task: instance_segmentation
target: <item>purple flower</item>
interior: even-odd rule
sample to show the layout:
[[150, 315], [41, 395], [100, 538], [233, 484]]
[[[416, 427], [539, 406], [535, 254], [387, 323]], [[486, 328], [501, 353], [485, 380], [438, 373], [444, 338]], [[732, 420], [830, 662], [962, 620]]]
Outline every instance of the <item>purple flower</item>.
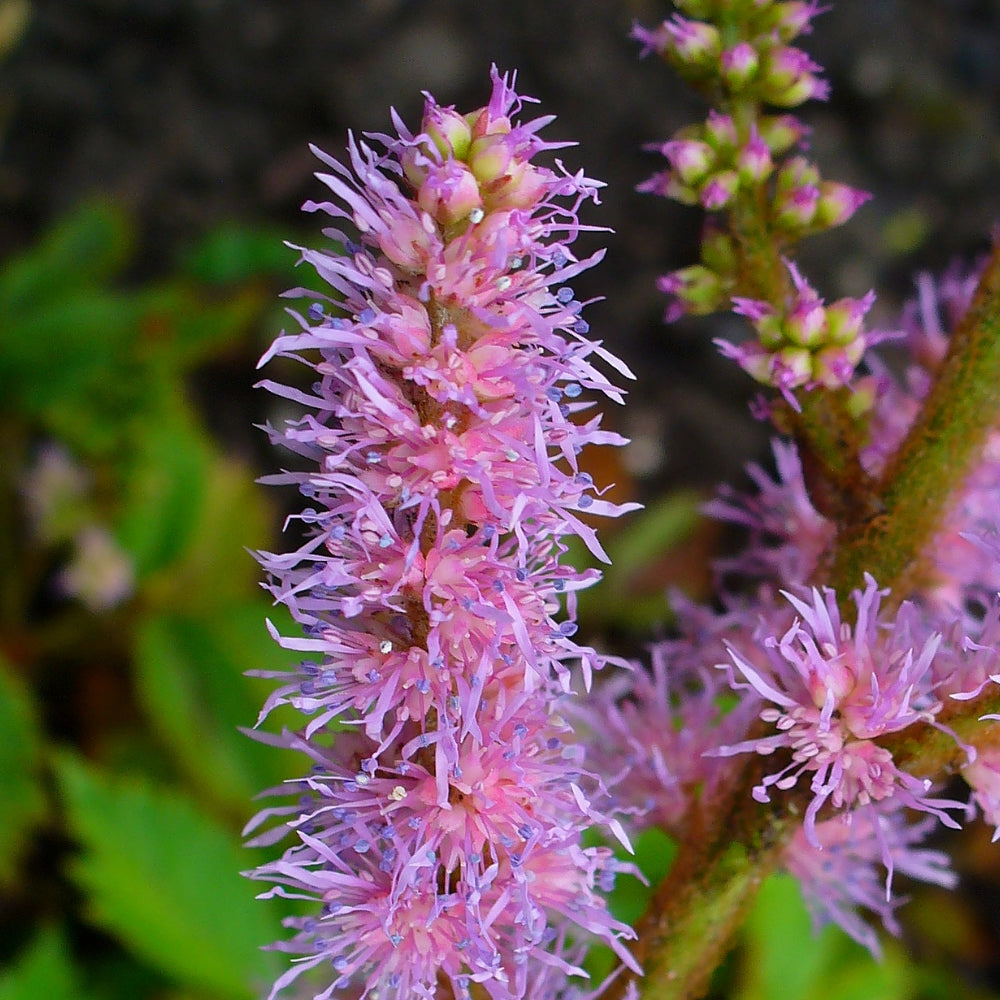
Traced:
[[278, 947], [298, 956], [271, 996], [309, 968], [321, 968], [330, 985], [318, 997], [348, 989], [361, 997], [431, 997], [445, 980], [459, 999], [477, 982], [496, 1000], [525, 996], [543, 964], [581, 975], [570, 939], [601, 938], [631, 963], [620, 940], [631, 932], [611, 917], [600, 894], [617, 867], [608, 850], [581, 846], [583, 828], [604, 824], [621, 837], [561, 713], [577, 671], [587, 685], [603, 659], [574, 641], [574, 592], [598, 578], [561, 562], [573, 534], [599, 558], [607, 559], [584, 513], [614, 516], [630, 508], [605, 502], [577, 459], [585, 444], [623, 444], [588, 413], [595, 395], [622, 396], [592, 362], [599, 360], [628, 376], [627, 368], [590, 338], [569, 282], [603, 254], [580, 261], [572, 254], [581, 203], [596, 199], [599, 185], [582, 175], [531, 163], [535, 155], [558, 146], [536, 136], [548, 118], [521, 123], [512, 80], [495, 72], [489, 105], [465, 116], [428, 98], [421, 131], [413, 135], [396, 119], [397, 136], [374, 136], [387, 151], [350, 139], [351, 170], [317, 150], [334, 200], [304, 206], [348, 225], [326, 231], [332, 246], [300, 254], [331, 287], [327, 296], [296, 289], [288, 295], [314, 299], [306, 311], [288, 310], [300, 330], [279, 337], [264, 358], [289, 357], [313, 370], [312, 388], [261, 383], [310, 411], [270, 433], [273, 440], [305, 458], [310, 470], [267, 477], [271, 483], [295, 483], [309, 505], [298, 514], [306, 539], [295, 553], [261, 553], [271, 595], [287, 606], [304, 635], [277, 638], [283, 647], [310, 656], [277, 681], [260, 717], [288, 704], [305, 716], [301, 728], [262, 740], [301, 751], [313, 765], [309, 774], [279, 790], [296, 800], [265, 808], [248, 827], [258, 843], [273, 843], [294, 830], [296, 843], [251, 876], [276, 884], [270, 893], [318, 901], [321, 913], [289, 920], [294, 937]]
[[621, 811], [628, 816], [628, 829], [638, 831], [654, 825], [673, 835], [681, 835], [698, 797], [711, 798], [726, 775], [722, 760], [704, 755], [722, 741], [741, 738], [759, 705], [752, 693], [727, 713], [719, 707], [725, 684], [722, 674], [705, 666], [725, 654], [725, 642], [751, 636], [753, 616], [748, 609], [734, 609], [720, 614], [675, 596], [673, 601], [682, 632], [679, 638], [653, 645], [649, 670], [636, 663], [630, 671], [619, 671], [596, 687], [591, 697], [572, 706], [572, 714], [589, 738], [588, 761], [600, 773]]
[[806, 490], [801, 462], [795, 444], [775, 439], [771, 441], [777, 471], [774, 479], [756, 463], [748, 465], [747, 472], [758, 491], [754, 494], [745, 494], [724, 486], [717, 498], [705, 505], [704, 512], [712, 517], [742, 526], [750, 531], [747, 542], [738, 556], [716, 562], [716, 573], [721, 579], [736, 575], [778, 585], [793, 586], [804, 585], [812, 576], [835, 538], [835, 525], [816, 511]]
[[885, 594], [869, 575], [864, 591], [855, 591], [851, 598], [857, 610], [856, 626], [843, 622], [832, 589], [812, 590], [807, 601], [786, 592], [784, 596], [798, 615], [789, 627], [773, 631], [763, 620], [755, 646], [768, 654], [765, 668], [733, 645], [729, 649], [732, 665], [725, 665], [735, 690], [751, 689], [771, 704], [760, 713], [760, 719], [775, 728], [774, 734], [719, 748], [716, 753], [725, 756], [747, 752], [768, 755], [780, 750], [790, 752], [790, 759], [762, 780], [753, 793], [757, 801], [769, 802], [772, 788], [787, 791], [807, 776], [813, 796], [805, 815], [804, 832], [812, 846], [820, 846], [816, 829], [820, 810], [827, 805], [847, 816], [890, 798], [938, 817], [945, 825], [958, 826], [946, 811], [961, 804], [931, 796], [931, 782], [901, 771], [878, 739], [917, 723], [933, 723], [940, 706], [933, 690], [931, 667], [942, 637], [930, 631], [913, 605], [905, 602], [891, 621], [880, 617], [880, 601]]
[[950, 870], [947, 856], [941, 852], [917, 846], [936, 825], [930, 816], [916, 823], [908, 822], [900, 800], [892, 798], [882, 801], [877, 807], [846, 820], [841, 817], [817, 823], [812, 841], [801, 827], [785, 850], [783, 866], [797, 879], [817, 930], [828, 923], [835, 923], [878, 958], [882, 955], [877, 933], [858, 910], [867, 910], [877, 915], [890, 933], [898, 936], [900, 928], [894, 916], [895, 910], [905, 901], [891, 894], [891, 874], [893, 870], [914, 879], [950, 888], [957, 884], [957, 876]]

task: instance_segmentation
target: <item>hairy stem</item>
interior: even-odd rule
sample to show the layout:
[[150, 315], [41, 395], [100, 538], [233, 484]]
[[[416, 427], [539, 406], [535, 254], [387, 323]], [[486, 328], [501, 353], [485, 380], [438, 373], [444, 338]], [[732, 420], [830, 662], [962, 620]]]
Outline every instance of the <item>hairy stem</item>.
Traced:
[[862, 584], [866, 570], [901, 599], [924, 583], [926, 553], [958, 491], [963, 487], [980, 456], [989, 433], [997, 424], [1000, 411], [1000, 245], [993, 251], [967, 314], [953, 335], [936, 380], [913, 426], [879, 482], [871, 515], [845, 527], [841, 532], [829, 583], [842, 595]]

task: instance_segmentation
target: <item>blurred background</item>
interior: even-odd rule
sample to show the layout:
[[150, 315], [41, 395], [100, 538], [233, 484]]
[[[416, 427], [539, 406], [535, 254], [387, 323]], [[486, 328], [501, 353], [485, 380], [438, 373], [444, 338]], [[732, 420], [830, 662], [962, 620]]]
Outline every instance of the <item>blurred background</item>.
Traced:
[[[0, 0], [0, 1000], [244, 1000], [263, 995], [278, 963], [258, 946], [280, 936], [280, 906], [253, 902], [254, 887], [237, 875], [261, 857], [239, 845], [255, 793], [299, 772], [300, 764], [245, 738], [236, 727], [252, 725], [268, 685], [243, 673], [288, 666], [262, 625], [269, 614], [248, 549], [279, 547], [281, 519], [297, 500], [253, 483], [285, 462], [254, 426], [284, 417], [276, 402], [253, 388], [256, 361], [284, 323], [278, 292], [304, 280], [283, 240], [320, 245], [319, 221], [298, 211], [318, 191], [309, 141], [339, 156], [348, 132], [389, 130], [389, 105], [416, 126], [425, 89], [466, 111], [487, 99], [490, 63], [518, 71], [518, 88], [558, 117], [546, 137], [579, 141], [562, 159], [609, 185], [586, 221], [615, 230], [590, 241], [609, 248], [605, 263], [576, 282], [593, 331], [639, 374], [626, 408], [608, 417], [633, 443], [620, 454], [593, 456], [596, 478], [647, 504], [648, 513], [604, 532], [616, 560], [608, 586], [581, 607], [583, 632], [603, 647], [631, 653], [664, 630], [668, 586], [707, 597], [707, 561], [727, 540], [698, 517], [697, 505], [720, 479], [739, 479], [746, 460], [766, 460], [766, 433], [747, 413], [754, 387], [710, 345], [730, 321], [723, 317], [664, 326], [655, 276], [692, 261], [699, 233], [699, 213], [633, 191], [663, 161], [643, 149], [705, 113], [657, 59], [641, 60], [627, 33], [635, 19], [650, 26], [671, 13], [662, 0]], [[983, 252], [1000, 213], [1000, 7], [994, 0], [839, 0], [803, 44], [827, 69], [834, 97], [805, 111], [824, 176], [852, 183], [876, 195], [848, 226], [802, 246], [804, 269], [827, 298], [879, 290], [875, 324], [891, 326], [918, 270], [938, 271]], [[814, 944], [793, 886], [772, 883], [715, 990], [737, 998], [1000, 997], [1000, 853], [976, 827], [952, 845], [963, 880], [961, 893], [924, 890], [903, 911], [905, 948], [891, 944], [881, 967], [831, 931]], [[642, 888], [630, 882], [617, 895], [623, 915], [642, 908]], [[665, 848], [651, 843], [641, 861], [655, 873]]]

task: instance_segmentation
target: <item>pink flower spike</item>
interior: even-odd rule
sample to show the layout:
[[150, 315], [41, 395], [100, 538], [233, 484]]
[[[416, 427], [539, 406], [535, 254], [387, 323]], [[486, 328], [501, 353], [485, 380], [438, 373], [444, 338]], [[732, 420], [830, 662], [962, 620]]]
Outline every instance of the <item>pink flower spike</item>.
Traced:
[[269, 483], [294, 484], [308, 503], [288, 520], [301, 524], [305, 538], [294, 553], [259, 553], [272, 597], [285, 605], [303, 634], [276, 638], [282, 647], [310, 657], [276, 676], [259, 721], [283, 705], [301, 715], [297, 727], [262, 740], [301, 753], [310, 771], [273, 794], [292, 794], [295, 803], [267, 807], [248, 827], [258, 844], [292, 840], [281, 858], [251, 873], [277, 895], [316, 901], [319, 913], [288, 919], [292, 939], [274, 946], [299, 958], [277, 982], [272, 997], [314, 966], [328, 977], [318, 996], [431, 997], [441, 987], [462, 998], [475, 982], [494, 1000], [521, 1000], [549, 967], [582, 976], [571, 937], [594, 936], [630, 962], [622, 941], [633, 932], [611, 916], [603, 897], [619, 868], [607, 849], [583, 847], [583, 830], [598, 826], [628, 840], [600, 782], [584, 769], [582, 749], [564, 719], [575, 674], [586, 688], [605, 659], [575, 641], [575, 593], [600, 577], [564, 562], [570, 535], [607, 561], [593, 526], [578, 515], [618, 516], [635, 505], [610, 503], [579, 464], [586, 445], [625, 443], [595, 416], [581, 422], [582, 394], [623, 399], [602, 369], [630, 373], [589, 331], [569, 282], [603, 256], [574, 257], [581, 205], [597, 198], [598, 182], [533, 160], [554, 147], [536, 134], [551, 119], [517, 120], [524, 101], [496, 69], [489, 103], [467, 116], [427, 99], [421, 131], [374, 137], [385, 151], [351, 139], [348, 168], [320, 152], [332, 201], [306, 205], [344, 223], [326, 250], [301, 249], [302, 258], [331, 289], [301, 312], [289, 310], [299, 330], [279, 337], [265, 356], [295, 359], [313, 371], [311, 387], [260, 384], [308, 411], [269, 436], [306, 460], [305, 470], [268, 477]]

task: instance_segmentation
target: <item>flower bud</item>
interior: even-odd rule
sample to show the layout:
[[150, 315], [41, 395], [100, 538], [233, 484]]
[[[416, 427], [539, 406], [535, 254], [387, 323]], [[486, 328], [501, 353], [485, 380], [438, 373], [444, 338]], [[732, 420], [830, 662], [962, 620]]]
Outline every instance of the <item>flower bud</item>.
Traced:
[[818, 298], [799, 298], [786, 316], [783, 327], [786, 338], [794, 344], [806, 347], [813, 347], [824, 341], [827, 330], [826, 311]]
[[735, 124], [731, 116], [719, 113], [712, 109], [709, 113], [704, 129], [704, 137], [721, 158], [728, 158], [734, 154], [739, 143], [739, 139]]
[[848, 383], [864, 352], [864, 344], [856, 342], [846, 346], [832, 346], [824, 348], [814, 356], [813, 367], [813, 377], [826, 388], [835, 389]]
[[468, 216], [473, 210], [482, 206], [482, 200], [476, 179], [466, 165], [450, 159], [442, 164], [429, 166], [426, 179], [417, 192], [417, 200], [420, 207], [444, 225], [450, 225]]
[[759, 185], [769, 176], [773, 169], [773, 163], [769, 148], [754, 130], [749, 139], [739, 151], [736, 158], [736, 166], [741, 184], [747, 187], [751, 187]]
[[811, 184], [777, 192], [774, 202], [774, 220], [776, 225], [788, 230], [805, 229], [811, 224], [814, 218], [820, 190]]
[[874, 302], [874, 293], [870, 291], [862, 299], [844, 298], [827, 307], [828, 341], [838, 345], [845, 345], [853, 342], [862, 334], [864, 317]]
[[714, 151], [707, 143], [696, 140], [676, 140], [663, 144], [662, 152], [669, 160], [678, 178], [687, 185], [698, 185], [715, 164], [716, 158]]
[[471, 129], [465, 117], [450, 108], [443, 108], [429, 101], [422, 124], [422, 130], [432, 141], [444, 159], [453, 158], [463, 161], [466, 157], [471, 139]]
[[841, 183], [824, 180], [819, 186], [819, 196], [813, 225], [824, 228], [831, 228], [842, 224], [852, 217], [856, 210], [871, 198], [871, 194]]
[[548, 189], [549, 173], [543, 169], [537, 168], [527, 161], [514, 159], [509, 165], [504, 175], [484, 187], [483, 192], [489, 209], [527, 209], [536, 205]]
[[801, 141], [808, 132], [807, 128], [793, 115], [779, 115], [775, 116], [761, 116], [757, 123], [758, 134], [767, 145], [773, 156], [779, 156], [786, 152]]
[[804, 33], [808, 33], [811, 29], [811, 19], [822, 10], [814, 0], [788, 0], [775, 5], [773, 9], [777, 15], [775, 19], [774, 28], [783, 42], [787, 42]]
[[818, 186], [820, 182], [820, 175], [818, 169], [804, 157], [795, 157], [783, 164], [776, 178], [776, 188], [779, 193], [788, 192], [802, 186]]
[[677, 307], [668, 311], [668, 319], [675, 319], [684, 314], [704, 315], [716, 311], [723, 299], [723, 286], [719, 276], [708, 268], [701, 265], [692, 265], [667, 274], [657, 280], [658, 290], [675, 297]]
[[802, 385], [811, 380], [813, 376], [813, 357], [808, 349], [799, 347], [788, 347], [774, 354], [772, 366], [774, 385], [779, 388], [791, 389]]
[[761, 62], [759, 81], [763, 100], [782, 107], [793, 107], [811, 98], [825, 99], [829, 92], [829, 85], [814, 75], [821, 67], [812, 61], [804, 51], [793, 47], [780, 46], [765, 55]]
[[715, 173], [702, 185], [699, 191], [699, 200], [705, 209], [711, 211], [719, 210], [729, 205], [739, 188], [739, 177], [735, 170], [723, 170]]
[[759, 63], [759, 57], [755, 48], [747, 42], [741, 42], [722, 52], [720, 61], [722, 79], [732, 92], [742, 91], [753, 79], [758, 71]]
[[488, 183], [501, 177], [507, 170], [511, 160], [510, 144], [506, 136], [501, 134], [492, 134], [479, 137], [468, 146], [468, 163], [473, 174], [480, 183]]
[[664, 22], [664, 27], [669, 37], [668, 46], [668, 53], [681, 69], [711, 69], [715, 67], [721, 52], [721, 39], [718, 31], [713, 25], [700, 21], [691, 20], [675, 15], [672, 20]]

